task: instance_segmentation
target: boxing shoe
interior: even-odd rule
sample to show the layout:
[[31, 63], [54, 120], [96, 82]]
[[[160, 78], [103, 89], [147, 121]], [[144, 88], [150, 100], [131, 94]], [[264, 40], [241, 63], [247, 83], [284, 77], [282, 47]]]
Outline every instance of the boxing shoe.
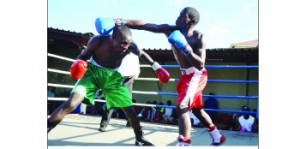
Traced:
[[127, 119], [126, 126], [127, 127], [131, 127], [131, 125], [129, 121]]
[[177, 146], [191, 146], [191, 141], [189, 138], [185, 138], [181, 135], [178, 135], [180, 136], [177, 138], [178, 143]]
[[142, 129], [141, 129], [137, 131], [134, 131], [135, 133], [136, 138], [135, 145], [140, 146], [155, 146], [153, 144], [148, 141], [144, 138]]
[[226, 140], [226, 137], [225, 136], [221, 134], [221, 136], [219, 140], [218, 141], [214, 140], [213, 141], [210, 145], [211, 146], [219, 146], [223, 144]]
[[55, 128], [57, 124], [52, 122], [48, 119], [47, 120], [47, 133], [48, 133], [54, 128]]
[[215, 127], [210, 131], [209, 132], [209, 133], [213, 141], [210, 145], [211, 146], [219, 146], [223, 144], [226, 140], [226, 138], [223, 134], [222, 135], [216, 127]]
[[100, 128], [98, 130], [102, 132], [105, 132], [108, 124], [108, 122], [109, 121], [105, 120], [102, 119], [100, 124]]
[[98, 130], [102, 132], [105, 132], [108, 124], [109, 124], [109, 122], [113, 112], [113, 110], [108, 110], [104, 112], [102, 116], [102, 118], [100, 122], [100, 128]]

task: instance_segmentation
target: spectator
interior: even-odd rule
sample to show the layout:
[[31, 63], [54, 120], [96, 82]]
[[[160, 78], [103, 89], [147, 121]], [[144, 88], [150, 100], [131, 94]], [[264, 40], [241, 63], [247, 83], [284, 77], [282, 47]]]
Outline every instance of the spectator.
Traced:
[[[139, 118], [146, 121], [153, 121], [154, 119], [156, 109], [152, 107], [148, 106], [150, 107], [144, 107], [138, 115]], [[151, 102], [149, 101], [147, 101], [146, 104], [151, 104]]]
[[253, 112], [257, 112], [257, 114], [255, 116], [255, 120], [253, 126], [252, 132], [258, 133], [258, 124], [259, 126], [258, 121], [258, 113], [257, 109], [254, 109]]
[[[238, 119], [240, 127], [238, 128], [240, 128], [240, 132], [252, 132], [254, 121], [255, 120], [254, 117], [248, 114], [241, 114], [243, 115], [238, 118]], [[246, 106], [243, 106], [242, 109], [242, 111], [250, 111], [250, 108]]]
[[[135, 105], [133, 105], [134, 109], [135, 109], [136, 113], [139, 113], [139, 107]], [[136, 103], [136, 99], [132, 99], [132, 102], [135, 103]]]
[[201, 122], [200, 121], [192, 112], [193, 111], [189, 111], [190, 116], [191, 120], [191, 123], [192, 127], [199, 126]]
[[232, 127], [234, 123], [233, 122], [233, 118], [232, 120], [233, 115], [231, 114], [226, 113], [222, 113], [221, 115], [220, 113], [218, 120], [219, 118], [219, 123], [217, 123], [219, 129], [226, 130], [230, 130]]
[[[48, 100], [47, 106], [48, 104], [47, 113], [48, 114], [49, 114], [53, 112], [56, 107], [57, 106], [56, 101], [50, 101]], [[48, 93], [47, 91], [48, 97], [55, 97], [55, 87], [48, 87]]]
[[[162, 107], [158, 108], [156, 108], [155, 117], [156, 118], [154, 118], [156, 122], [162, 122], [160, 121], [164, 119], [162, 117], [164, 110], [164, 108]], [[162, 101], [161, 103], [160, 101], [159, 105], [163, 105]]]
[[[206, 99], [204, 104], [204, 108], [213, 109], [217, 109], [219, 108], [218, 101], [217, 99], [213, 97], [210, 97]], [[207, 112], [211, 118], [213, 122], [216, 122], [218, 117], [218, 113], [216, 112], [207, 111]], [[216, 94], [212, 93], [209, 93], [209, 95], [213, 96]]]
[[152, 103], [152, 104], [157, 105], [157, 101], [154, 100]]
[[[173, 118], [174, 109], [172, 108], [168, 108], [168, 107], [164, 109], [164, 111], [163, 118], [165, 123], [169, 123], [173, 121], [174, 117]], [[172, 104], [171, 100], [168, 100], [167, 103], [168, 106], [171, 106]]]
[[48, 87], [48, 97], [55, 97], [55, 87]]

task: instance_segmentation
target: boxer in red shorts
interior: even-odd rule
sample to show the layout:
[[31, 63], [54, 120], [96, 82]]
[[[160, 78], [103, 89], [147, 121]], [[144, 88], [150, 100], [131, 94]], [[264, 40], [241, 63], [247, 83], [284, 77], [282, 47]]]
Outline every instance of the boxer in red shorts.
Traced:
[[192, 108], [202, 109], [203, 108], [202, 99], [202, 92], [204, 89], [207, 83], [207, 73], [206, 69], [202, 69], [201, 71], [198, 70], [193, 67], [191, 67], [187, 69], [181, 69], [182, 74], [180, 78], [180, 80], [177, 85], [178, 98], [177, 105], [189, 105], [189, 106], [188, 110], [192, 110]]

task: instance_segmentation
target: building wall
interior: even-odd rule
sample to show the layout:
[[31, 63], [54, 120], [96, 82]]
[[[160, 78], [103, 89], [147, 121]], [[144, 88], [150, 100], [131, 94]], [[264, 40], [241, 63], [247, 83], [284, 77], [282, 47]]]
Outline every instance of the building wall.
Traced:
[[[57, 55], [69, 58], [74, 59], [79, 55], [80, 51], [77, 47], [72, 44], [73, 43], [68, 44], [68, 42], [64, 42], [63, 44], [55, 44], [55, 46], [52, 46], [48, 44], [48, 53]], [[69, 76], [71, 75], [62, 74], [48, 71], [47, 76], [48, 74], [48, 83], [60, 84], [69, 85], [74, 85], [75, 81]], [[72, 64], [72, 62], [55, 58], [47, 56], [47, 62], [48, 68], [61, 70], [64, 71], [69, 71]], [[71, 89], [69, 88], [61, 88], [57, 87], [55, 90], [55, 96], [58, 97], [69, 97]]]
[[255, 48], [257, 46], [253, 46], [241, 45], [235, 45], [231, 47], [234, 48]]

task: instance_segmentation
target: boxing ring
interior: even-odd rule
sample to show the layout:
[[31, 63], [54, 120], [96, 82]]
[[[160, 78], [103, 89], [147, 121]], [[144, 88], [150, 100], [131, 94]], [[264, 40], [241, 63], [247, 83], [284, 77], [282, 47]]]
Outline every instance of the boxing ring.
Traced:
[[[99, 132], [98, 130], [101, 116], [96, 116], [81, 114], [70, 114], [65, 117], [61, 123], [59, 123], [55, 129], [48, 133], [48, 147], [63, 146], [134, 146], [134, 140], [135, 140], [133, 131], [131, 127], [126, 127], [126, 120], [113, 118], [111, 119], [106, 132]], [[177, 146], [178, 126], [154, 123], [141, 121], [143, 128], [145, 137], [156, 146]], [[222, 130], [221, 131], [227, 138], [223, 146], [247, 146], [258, 147], [258, 133], [245, 133], [236, 131]], [[209, 146], [211, 139], [205, 128], [198, 128], [193, 127], [191, 133], [191, 139], [193, 143], [193, 146]], [[258, 100], [258, 96], [239, 96], [217, 95], [207, 95], [203, 94], [203, 98], [214, 97], [214, 98], [237, 99]], [[142, 91], [132, 90], [133, 94], [165, 96], [177, 96], [178, 94], [174, 92], [164, 92]], [[258, 69], [258, 66], [239, 66], [219, 65], [217, 66], [206, 66], [206, 68], [219, 69]], [[208, 83], [237, 83], [258, 84], [258, 80], [208, 80]], [[225, 113], [258, 114], [258, 112], [236, 110], [218, 109], [203, 109], [206, 111]], [[146, 107], [163, 108], [175, 108], [175, 106], [159, 105], [137, 103], [133, 103], [133, 105]], [[48, 83], [48, 87], [63, 88], [68, 88], [72, 89], [74, 85], [66, 85], [62, 84]], [[48, 56], [54, 58], [71, 62], [76, 61], [70, 58], [48, 53]], [[70, 75], [70, 71], [65, 71], [49, 68], [48, 67], [48, 72], [52, 72], [61, 74]], [[69, 98], [59, 97], [48, 97], [48, 100], [59, 101], [65, 101]], [[137, 78], [136, 81], [160, 81], [156, 78]], [[179, 68], [179, 65], [160, 65], [165, 68]], [[179, 79], [175, 78], [170, 78], [169, 82], [178, 82]], [[103, 100], [95, 99], [95, 102], [106, 102]], [[140, 67], [151, 67], [147, 65], [140, 65]]]

